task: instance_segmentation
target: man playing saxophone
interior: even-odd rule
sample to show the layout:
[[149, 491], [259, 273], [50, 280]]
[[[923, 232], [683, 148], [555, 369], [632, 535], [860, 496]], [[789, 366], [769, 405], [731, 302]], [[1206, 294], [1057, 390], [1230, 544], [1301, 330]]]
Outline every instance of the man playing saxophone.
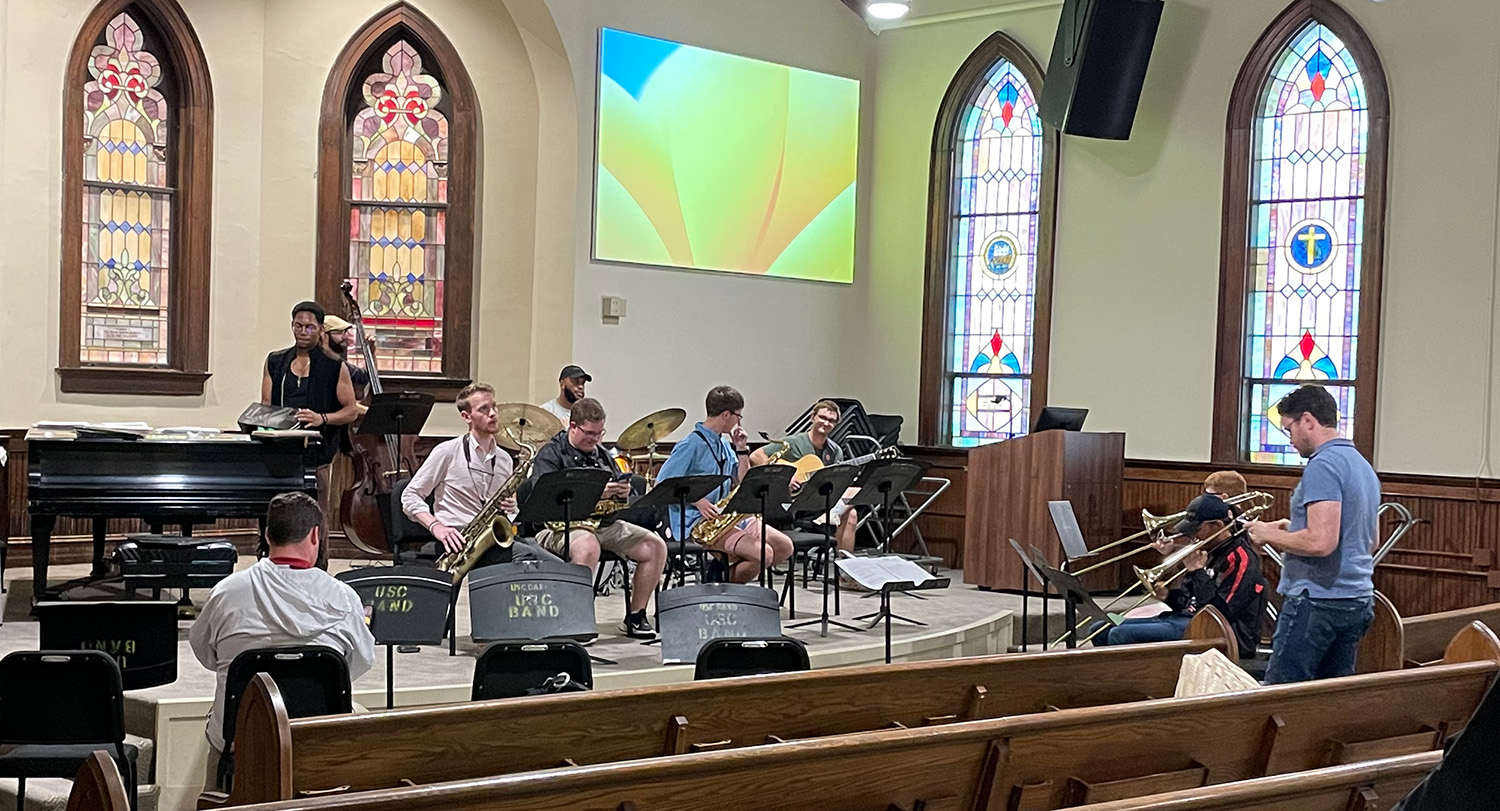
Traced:
[[[687, 437], [676, 443], [659, 473], [658, 481], [681, 476], [714, 474], [728, 476], [730, 481], [687, 508], [685, 517], [678, 506], [669, 507], [669, 528], [675, 534], [687, 526], [689, 533], [700, 520], [715, 520], [722, 515], [717, 502], [738, 485], [748, 467], [748, 437], [741, 424], [744, 404], [743, 396], [731, 386], [720, 386], [709, 390], [706, 399], [706, 416]], [[728, 581], [747, 584], [760, 574], [762, 519], [746, 515], [706, 543], [708, 547], [724, 552], [729, 561]], [[765, 559], [768, 564], [778, 564], [790, 558], [794, 551], [791, 540], [781, 531], [767, 527], [765, 531]]]
[[[623, 633], [636, 638], [655, 637], [646, 609], [663, 571], [667, 554], [665, 542], [654, 531], [631, 522], [627, 509], [612, 515], [601, 515], [582, 521], [574, 521], [570, 532], [564, 534], [559, 521], [557, 527], [540, 529], [536, 541], [549, 552], [566, 556], [574, 564], [595, 567], [602, 548], [636, 563], [627, 615], [620, 628]], [[527, 494], [540, 476], [556, 470], [579, 468], [591, 468], [616, 471], [613, 459], [600, 445], [605, 431], [605, 410], [593, 398], [582, 398], [573, 403], [566, 428], [538, 449], [528, 481], [522, 491]], [[606, 485], [602, 498], [623, 504], [632, 493], [629, 476]]]
[[[438, 544], [428, 544], [418, 552], [419, 557], [435, 559], [444, 552], [456, 552], [464, 548], [465, 540], [462, 530], [476, 516], [486, 503], [513, 475], [513, 462], [508, 453], [497, 445], [495, 435], [499, 427], [493, 387], [476, 382], [462, 389], [456, 398], [457, 410], [469, 428], [467, 433], [438, 444], [419, 468], [403, 493], [401, 507], [409, 518], [422, 526], [437, 539]], [[511, 548], [494, 547], [484, 553], [474, 566], [482, 566], [514, 560], [537, 559], [559, 560], [555, 556], [537, 547], [517, 541]], [[514, 514], [517, 502], [511, 497], [501, 503], [507, 514]], [[430, 495], [434, 499], [431, 507], [426, 500]]]

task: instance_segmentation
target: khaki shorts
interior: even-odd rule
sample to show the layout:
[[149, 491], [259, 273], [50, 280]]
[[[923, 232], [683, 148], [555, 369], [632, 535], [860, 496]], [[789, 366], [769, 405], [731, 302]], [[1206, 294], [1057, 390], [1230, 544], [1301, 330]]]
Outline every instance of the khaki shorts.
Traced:
[[[590, 531], [574, 528], [572, 534], [574, 539], [583, 534], [591, 534], [595, 536], [601, 549], [623, 557], [642, 540], [652, 535], [651, 531], [624, 521], [617, 521], [598, 530]], [[565, 538], [564, 532], [544, 529], [536, 537], [537, 543], [554, 554], [562, 555]]]

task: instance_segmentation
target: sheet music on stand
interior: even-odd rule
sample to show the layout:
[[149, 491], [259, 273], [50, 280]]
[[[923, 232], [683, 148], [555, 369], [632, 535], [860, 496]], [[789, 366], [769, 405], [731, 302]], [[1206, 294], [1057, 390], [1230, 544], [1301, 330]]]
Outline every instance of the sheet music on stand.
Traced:
[[919, 585], [928, 581], [940, 579], [910, 560], [898, 556], [892, 555], [877, 557], [858, 557], [844, 558], [837, 561], [838, 568], [861, 586], [872, 591], [879, 591], [888, 583], [913, 583]]

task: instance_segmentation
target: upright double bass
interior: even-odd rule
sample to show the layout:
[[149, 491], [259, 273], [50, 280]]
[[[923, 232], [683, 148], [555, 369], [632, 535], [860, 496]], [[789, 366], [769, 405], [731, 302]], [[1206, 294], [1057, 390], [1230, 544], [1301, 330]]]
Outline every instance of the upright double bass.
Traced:
[[[415, 436], [374, 435], [353, 431], [350, 435], [352, 447], [349, 457], [353, 472], [339, 499], [339, 521], [347, 538], [359, 549], [372, 554], [385, 554], [392, 551], [393, 545], [388, 537], [389, 516], [402, 508], [397, 504], [389, 504], [391, 492], [399, 471], [412, 472], [416, 467]], [[355, 337], [355, 343], [369, 376], [369, 396], [382, 393], [382, 386], [374, 356], [368, 345], [359, 307], [350, 282], [345, 281], [342, 287]]]

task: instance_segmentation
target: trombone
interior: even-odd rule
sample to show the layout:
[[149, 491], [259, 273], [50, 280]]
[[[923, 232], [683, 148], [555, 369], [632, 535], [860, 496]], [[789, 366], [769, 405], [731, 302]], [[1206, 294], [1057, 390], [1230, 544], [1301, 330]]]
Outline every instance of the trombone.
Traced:
[[[1175, 524], [1186, 517], [1186, 509], [1164, 516], [1156, 516], [1144, 509], [1141, 512], [1144, 529], [1100, 547], [1090, 554], [1096, 555], [1103, 551], [1147, 535], [1154, 535], [1164, 527]], [[1114, 556], [1108, 559], [1088, 566], [1076, 572], [1068, 571], [1066, 561], [1062, 570], [1075, 575], [1082, 575], [1144, 551], [1153, 547], [1148, 544]], [[1271, 495], [1260, 491], [1249, 491], [1245, 493], [1223, 499], [1228, 506], [1235, 507], [1248, 503], [1257, 504], [1263, 501], [1269, 506]]]
[[[1153, 597], [1157, 590], [1168, 586], [1188, 572], [1184, 562], [1189, 556], [1204, 549], [1223, 535], [1256, 520], [1273, 506], [1273, 495], [1260, 491], [1251, 491], [1224, 501], [1229, 505], [1249, 505], [1236, 512], [1229, 523], [1205, 539], [1197, 540], [1172, 552], [1159, 565], [1146, 569], [1137, 566], [1133, 567], [1137, 581], [1108, 602], [1103, 608], [1105, 612], [1139, 587], [1144, 587], [1147, 593], [1125, 610], [1125, 614], [1140, 606]], [[1077, 633], [1089, 620], [1085, 619], [1053, 642], [1052, 646], [1059, 644], [1069, 636]], [[1107, 623], [1078, 642], [1086, 643], [1111, 626]], [[1176, 515], [1186, 515], [1184, 511]]]

